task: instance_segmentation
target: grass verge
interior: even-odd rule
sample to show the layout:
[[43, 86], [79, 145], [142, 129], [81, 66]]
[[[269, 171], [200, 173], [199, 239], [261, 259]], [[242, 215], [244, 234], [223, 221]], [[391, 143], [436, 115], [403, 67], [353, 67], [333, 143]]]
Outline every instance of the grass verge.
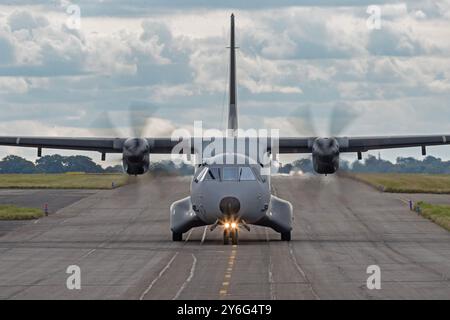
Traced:
[[33, 208], [19, 207], [14, 205], [0, 205], [0, 220], [22, 220], [37, 219], [45, 215], [42, 209]]
[[420, 214], [424, 217], [428, 219], [441, 226], [450, 232], [450, 205], [438, 205], [430, 204], [422, 201], [418, 201], [415, 206], [420, 208]]
[[43, 189], [113, 189], [113, 182], [115, 187], [119, 187], [126, 184], [128, 180], [127, 174], [90, 174], [78, 173], [76, 174], [0, 174], [0, 188], [15, 189], [32, 189], [36, 188]]
[[350, 173], [349, 176], [355, 179], [369, 184], [384, 192], [401, 193], [425, 193], [446, 194], [450, 194], [450, 175], [430, 174], [409, 174], [387, 173]]

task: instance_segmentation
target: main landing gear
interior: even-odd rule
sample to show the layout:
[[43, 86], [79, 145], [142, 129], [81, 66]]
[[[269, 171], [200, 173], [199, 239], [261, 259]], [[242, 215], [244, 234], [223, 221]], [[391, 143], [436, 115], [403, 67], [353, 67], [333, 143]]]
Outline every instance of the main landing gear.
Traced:
[[287, 231], [289, 232], [282, 232], [281, 235], [281, 240], [284, 241], [291, 241], [291, 231]]
[[177, 242], [182, 241], [182, 233], [180, 233], [172, 232], [172, 240]]

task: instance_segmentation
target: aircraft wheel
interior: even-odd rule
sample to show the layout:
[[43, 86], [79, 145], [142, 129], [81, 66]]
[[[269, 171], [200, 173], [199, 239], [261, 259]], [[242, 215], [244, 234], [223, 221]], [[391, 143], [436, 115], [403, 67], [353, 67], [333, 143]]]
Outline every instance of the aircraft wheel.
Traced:
[[229, 234], [228, 230], [224, 229], [223, 236], [223, 243], [224, 245], [228, 245], [229, 241]]
[[291, 231], [287, 231], [289, 232], [285, 232], [281, 233], [281, 240], [284, 241], [291, 241]]
[[238, 229], [234, 229], [236, 230], [233, 230], [231, 235], [232, 243], [233, 245], [237, 245], [238, 243]]
[[172, 234], [172, 240], [174, 241], [178, 241], [176, 242], [182, 241], [182, 233], [178, 233], [174, 232]]

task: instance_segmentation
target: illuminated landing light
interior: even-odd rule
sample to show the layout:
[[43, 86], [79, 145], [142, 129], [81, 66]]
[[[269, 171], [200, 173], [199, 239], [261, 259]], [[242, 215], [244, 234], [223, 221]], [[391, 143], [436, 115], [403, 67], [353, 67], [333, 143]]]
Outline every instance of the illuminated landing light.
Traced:
[[237, 227], [237, 224], [234, 222], [231, 223], [231, 228], [234, 229]]
[[224, 224], [225, 229], [229, 229], [230, 228], [230, 224], [228, 222]]

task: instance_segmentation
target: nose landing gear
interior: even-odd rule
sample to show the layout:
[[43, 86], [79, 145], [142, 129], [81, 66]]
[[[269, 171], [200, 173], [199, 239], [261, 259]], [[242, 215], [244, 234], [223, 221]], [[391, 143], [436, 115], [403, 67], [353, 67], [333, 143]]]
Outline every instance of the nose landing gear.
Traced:
[[223, 233], [223, 241], [224, 245], [228, 245], [231, 238], [231, 242], [233, 246], [238, 244], [238, 239], [239, 227], [237, 223], [233, 222], [234, 223], [226, 223], [222, 226], [224, 226]]

